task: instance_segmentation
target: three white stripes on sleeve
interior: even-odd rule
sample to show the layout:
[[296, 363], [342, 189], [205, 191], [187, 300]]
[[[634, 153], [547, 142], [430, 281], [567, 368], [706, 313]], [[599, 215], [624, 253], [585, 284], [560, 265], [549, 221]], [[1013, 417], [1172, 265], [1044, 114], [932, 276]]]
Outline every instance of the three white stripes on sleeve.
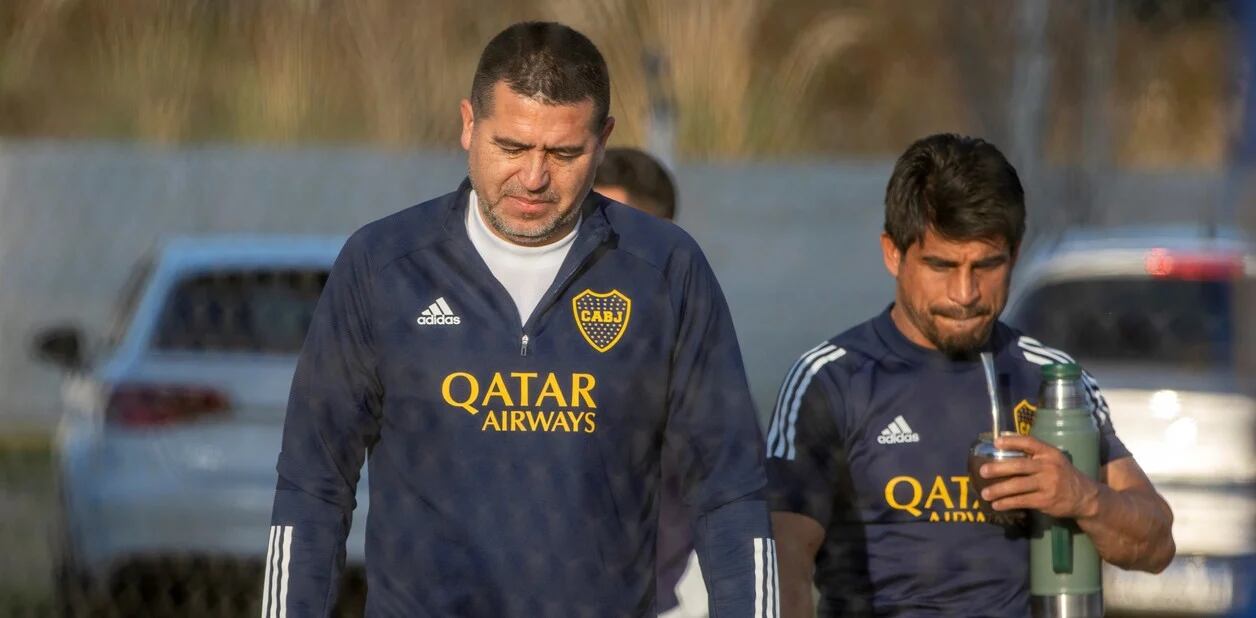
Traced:
[[266, 566], [262, 605], [261, 618], [286, 618], [289, 568], [291, 552], [292, 526], [271, 526], [266, 559]]
[[826, 342], [810, 350], [797, 361], [788, 374], [779, 394], [776, 407], [767, 439], [767, 456], [792, 460], [796, 457], [796, 426], [802, 399], [815, 375], [827, 364], [845, 355], [846, 351]]
[[756, 588], [754, 618], [780, 618], [779, 597], [779, 583], [777, 571], [777, 557], [774, 539], [754, 538], [753, 542], [754, 550], [755, 584]]
[[[261, 618], [286, 618], [289, 567], [291, 552], [292, 526], [271, 526], [267, 554]], [[754, 538], [753, 543], [755, 578], [755, 618], [780, 618], [779, 597], [779, 581], [777, 569], [777, 557], [774, 539]]]

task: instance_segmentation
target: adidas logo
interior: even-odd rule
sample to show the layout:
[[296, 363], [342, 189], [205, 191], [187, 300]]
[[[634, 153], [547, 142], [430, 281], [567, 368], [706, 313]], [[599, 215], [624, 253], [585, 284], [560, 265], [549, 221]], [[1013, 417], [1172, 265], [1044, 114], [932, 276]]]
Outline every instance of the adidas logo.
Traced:
[[903, 417], [899, 415], [883, 430], [877, 438], [878, 443], [887, 445], [892, 444], [915, 443], [920, 441], [920, 434], [913, 432]]
[[416, 320], [419, 325], [457, 325], [461, 323], [460, 317], [455, 314], [443, 297], [439, 297], [428, 308], [424, 310]]

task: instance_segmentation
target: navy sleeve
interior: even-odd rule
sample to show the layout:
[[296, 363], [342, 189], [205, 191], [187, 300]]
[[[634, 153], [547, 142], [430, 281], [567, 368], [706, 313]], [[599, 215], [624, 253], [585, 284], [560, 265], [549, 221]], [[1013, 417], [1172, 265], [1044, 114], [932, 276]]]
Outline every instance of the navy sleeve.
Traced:
[[664, 450], [661, 468], [661, 483], [659, 496], [658, 533], [656, 545], [656, 604], [660, 613], [676, 607], [680, 604], [676, 589], [688, 565], [690, 555], [693, 550], [693, 514], [683, 503], [680, 480], [675, 473], [677, 445], [667, 443]]
[[378, 435], [382, 388], [375, 370], [369, 300], [370, 276], [366, 256], [355, 236], [344, 247], [334, 265], [311, 322], [293, 380], [283, 432], [263, 594], [263, 615], [284, 615], [294, 618], [328, 616], [333, 608], [345, 557], [345, 543], [355, 505], [355, 491], [366, 452]]
[[765, 483], [762, 440], [730, 314], [724, 297], [707, 262], [696, 249], [691, 252], [677, 252], [668, 268], [674, 306], [679, 317], [677, 341], [673, 354], [668, 397], [670, 406], [665, 441], [684, 446], [677, 454], [676, 471], [680, 479], [683, 500], [695, 512], [694, 541], [708, 592], [710, 615], [714, 618], [750, 617], [779, 611], [775, 581], [775, 549], [762, 490]]
[[796, 513], [812, 518], [827, 530], [831, 519], [837, 490], [836, 479], [840, 478], [844, 459], [840, 452], [843, 441], [833, 418], [836, 402], [824, 377], [811, 373], [811, 369], [826, 356], [823, 345], [800, 359], [787, 375], [779, 396], [769, 431], [767, 450], [768, 497], [771, 510]]
[[1083, 370], [1082, 380], [1087, 393], [1091, 401], [1094, 415], [1100, 434], [1100, 450], [1099, 457], [1100, 465], [1105, 465], [1118, 459], [1133, 456], [1117, 435], [1111, 421], [1109, 406], [1096, 381], [1090, 373]]

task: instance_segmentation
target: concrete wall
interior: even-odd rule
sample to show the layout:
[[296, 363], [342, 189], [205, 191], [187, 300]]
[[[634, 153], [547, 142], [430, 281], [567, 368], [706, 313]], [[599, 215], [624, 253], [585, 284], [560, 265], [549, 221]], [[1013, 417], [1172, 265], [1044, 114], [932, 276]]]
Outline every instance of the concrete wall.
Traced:
[[[354, 149], [281, 149], [218, 147], [179, 149], [104, 143], [0, 142], [0, 422], [48, 424], [55, 420], [59, 378], [57, 371], [30, 360], [29, 338], [41, 325], [76, 322], [96, 337], [103, 336], [119, 290], [135, 260], [165, 235], [206, 233], [348, 233], [365, 222], [455, 188], [466, 169], [462, 152], [385, 152]], [[882, 309], [890, 300], [892, 285], [881, 264], [877, 240], [882, 218], [881, 201], [891, 162], [821, 162], [681, 165], [676, 174], [682, 187], [679, 221], [702, 243], [718, 273], [734, 313], [756, 399], [764, 406], [772, 400], [784, 372], [801, 351]], [[1104, 208], [1097, 219], [1107, 224], [1198, 219], [1218, 194], [1221, 178], [1208, 173], [1117, 175], [1098, 186]], [[1029, 189], [1034, 221], [1059, 221], [1064, 182]]]

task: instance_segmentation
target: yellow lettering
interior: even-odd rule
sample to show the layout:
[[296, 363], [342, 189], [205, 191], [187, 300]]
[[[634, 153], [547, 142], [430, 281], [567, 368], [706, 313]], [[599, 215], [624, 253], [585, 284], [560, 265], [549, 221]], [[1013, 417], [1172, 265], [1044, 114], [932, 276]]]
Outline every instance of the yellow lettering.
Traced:
[[532, 431], [536, 431], [539, 425], [542, 431], [550, 432], [550, 427], [553, 416], [553, 412], [548, 413], [528, 411], [528, 418], [530, 427]]
[[555, 432], [559, 431], [560, 426], [564, 432], [571, 432], [572, 430], [565, 415], [561, 412], [554, 412], [552, 425]]
[[[479, 387], [478, 382], [474, 376], [465, 372], [455, 372], [447, 376], [442, 383], [442, 394], [446, 403], [451, 406], [463, 409], [471, 415], [476, 415], [479, 410], [470, 404], [478, 398], [479, 392]], [[467, 383], [469, 391], [467, 398], [461, 401], [455, 400], [452, 394], [452, 384], [455, 379], [460, 377], [464, 378]]]
[[538, 377], [537, 372], [511, 372], [511, 377], [519, 380], [520, 396], [520, 406], [531, 406], [529, 395], [530, 393], [529, 386], [529, 380]]
[[931, 509], [934, 501], [938, 499], [942, 500], [947, 509], [954, 509], [954, 504], [948, 492], [944, 480], [939, 476], [935, 476], [935, 481], [927, 498], [924, 505], [926, 509]]
[[596, 429], [595, 417], [595, 413], [591, 412], [586, 412], [585, 415], [586, 422], [585, 431], [587, 433], [594, 433]]
[[567, 401], [562, 391], [555, 374], [551, 372], [547, 374], [546, 380], [540, 393], [537, 398], [535, 405], [541, 406], [546, 399], [550, 398], [555, 400], [557, 406], [562, 407], [567, 407]]
[[[917, 508], [921, 502], [923, 491], [920, 482], [915, 478], [908, 476], [898, 476], [890, 480], [885, 487], [885, 498], [888, 505], [897, 510], [904, 510], [917, 517], [922, 516], [922, 511]], [[898, 484], [903, 482], [908, 483], [912, 490], [912, 497], [909, 502], [905, 504], [898, 502], [895, 496], [895, 489]]]
[[510, 413], [510, 431], [519, 431], [521, 432], [526, 430], [525, 422], [526, 418], [525, 412], [521, 410], [512, 410]]
[[967, 476], [954, 476], [949, 478], [953, 482], [958, 484], [959, 488], [959, 509], [967, 509], [968, 489], [970, 478]]
[[483, 431], [489, 431], [491, 426], [492, 431], [501, 431], [501, 426], [495, 416], [494, 412], [490, 410], [487, 414], [481, 429]]
[[576, 407], [584, 407], [592, 409], [596, 409], [597, 406], [592, 397], [591, 392], [596, 387], [596, 379], [592, 374], [582, 373], [572, 373], [571, 400], [571, 406]]
[[938, 513], [936, 511], [930, 513], [929, 522], [936, 522], [940, 521]]
[[983, 523], [987, 522], [984, 512], [977, 511], [976, 516], [976, 522]]
[[513, 406], [514, 402], [505, 384], [501, 374], [495, 372], [492, 379], [489, 387], [486, 392], [481, 405], [486, 406], [490, 405], [493, 398], [496, 397], [501, 400], [501, 405], [506, 406]]
[[580, 322], [588, 322], [592, 321], [591, 316], [591, 312], [588, 310], [580, 310]]
[[[584, 417], [584, 413], [578, 414], [572, 411], [568, 411], [565, 413], [568, 417], [571, 424], [572, 432], [580, 432], [580, 424]], [[557, 414], [563, 414], [561, 411]]]

